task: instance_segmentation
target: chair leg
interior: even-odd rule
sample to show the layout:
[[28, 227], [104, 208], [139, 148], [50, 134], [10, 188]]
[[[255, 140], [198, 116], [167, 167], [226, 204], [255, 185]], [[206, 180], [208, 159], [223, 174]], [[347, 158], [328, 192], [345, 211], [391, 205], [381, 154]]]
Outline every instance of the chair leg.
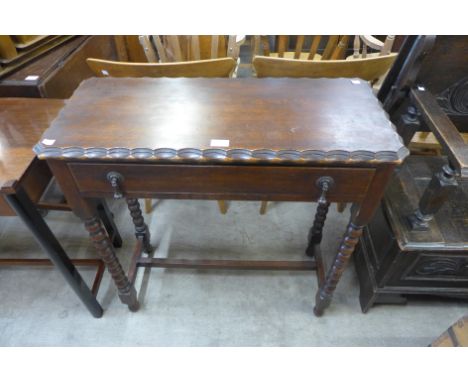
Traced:
[[339, 213], [343, 213], [346, 208], [347, 204], [348, 203], [344, 203], [340, 202], [338, 203], [337, 204], [337, 210]]
[[219, 200], [217, 201], [218, 203], [219, 209], [222, 215], [226, 214], [228, 209], [227, 202], [224, 200]]
[[152, 199], [146, 199], [144, 200], [145, 204], [145, 213], [148, 214], [152, 212]]
[[260, 215], [262, 215], [266, 214], [267, 211], [268, 201], [263, 201], [262, 200], [260, 209], [259, 211]]

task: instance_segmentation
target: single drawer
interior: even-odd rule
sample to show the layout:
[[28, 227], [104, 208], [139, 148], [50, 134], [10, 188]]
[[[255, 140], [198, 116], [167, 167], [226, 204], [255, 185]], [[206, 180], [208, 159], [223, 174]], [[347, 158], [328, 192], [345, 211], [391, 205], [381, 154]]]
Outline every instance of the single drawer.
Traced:
[[320, 190], [316, 183], [319, 178], [326, 176], [331, 177], [334, 183], [327, 195], [328, 200], [347, 202], [362, 200], [374, 175], [375, 169], [271, 166], [202, 165], [121, 164], [105, 163], [84, 163], [72, 162], [68, 165], [76, 181], [77, 186], [81, 194], [88, 197], [112, 195], [114, 191], [107, 176], [111, 171], [122, 175], [122, 181], [118, 183], [124, 196], [138, 197], [208, 199], [251, 200], [290, 201], [315, 201], [320, 195]]

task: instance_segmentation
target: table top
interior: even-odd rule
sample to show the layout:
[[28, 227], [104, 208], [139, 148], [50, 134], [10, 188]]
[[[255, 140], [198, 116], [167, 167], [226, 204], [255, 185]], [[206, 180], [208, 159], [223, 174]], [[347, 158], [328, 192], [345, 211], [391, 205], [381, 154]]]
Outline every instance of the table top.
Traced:
[[50, 124], [64, 104], [63, 100], [40, 99], [24, 98], [0, 98], [0, 189], [5, 182], [12, 180], [19, 180], [23, 175], [35, 156], [32, 148], [39, 139], [44, 131]]
[[91, 78], [82, 83], [34, 148], [40, 158], [116, 160], [165, 162], [170, 161], [268, 163], [289, 162], [311, 163], [327, 161], [350, 163], [398, 163], [409, 154], [367, 82], [358, 79], [252, 78], [232, 79], [176, 78]]

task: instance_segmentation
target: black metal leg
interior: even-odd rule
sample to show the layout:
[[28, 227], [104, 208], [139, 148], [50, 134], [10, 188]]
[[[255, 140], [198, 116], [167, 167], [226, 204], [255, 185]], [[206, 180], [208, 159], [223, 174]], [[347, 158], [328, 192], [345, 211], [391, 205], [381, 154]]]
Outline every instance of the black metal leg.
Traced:
[[116, 248], [122, 248], [122, 239], [118, 230], [115, 224], [113, 214], [110, 210], [105, 200], [101, 199], [97, 206], [97, 210], [100, 218], [108, 234], [112, 241], [113, 246]]
[[16, 213], [29, 228], [40, 245], [47, 254], [53, 263], [62, 274], [68, 283], [93, 316], [97, 318], [102, 317], [103, 313], [102, 308], [76, 269], [60, 244], [38, 212], [35, 206], [31, 201], [25, 191], [20, 188], [16, 190], [16, 194], [5, 195], [9, 203]]

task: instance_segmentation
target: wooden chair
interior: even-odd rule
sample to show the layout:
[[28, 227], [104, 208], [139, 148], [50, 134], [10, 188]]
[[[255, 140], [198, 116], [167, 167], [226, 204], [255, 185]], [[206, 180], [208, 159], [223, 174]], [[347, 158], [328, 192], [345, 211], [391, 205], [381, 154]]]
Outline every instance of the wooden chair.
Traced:
[[[330, 36], [311, 36], [311, 42], [307, 52], [303, 51], [305, 46], [306, 36], [300, 35], [296, 37], [294, 51], [288, 51], [291, 36], [277, 36], [277, 52], [271, 52], [270, 43], [268, 36], [254, 36], [253, 43], [253, 49], [254, 55], [253, 64], [257, 77], [298, 77], [320, 78], [318, 77], [335, 78], [345, 77], [354, 78], [360, 78], [374, 84], [386, 74], [396, 58], [397, 53], [390, 53], [393, 45], [394, 36], [387, 36], [384, 43], [372, 36], [355, 36], [353, 44], [353, 55], [346, 57], [346, 53], [351, 37], [334, 35]], [[260, 214], [265, 214], [267, 209], [267, 202], [263, 201], [260, 208]], [[341, 212], [345, 210], [346, 204], [339, 204], [337, 209]], [[319, 55], [321, 45], [325, 46]], [[369, 53], [370, 49], [377, 53]]]
[[[253, 65], [258, 77], [310, 77], [314, 78], [323, 77], [334, 78], [341, 77], [360, 78], [374, 83], [386, 73], [396, 58], [397, 54], [391, 52], [394, 36], [388, 36], [386, 40], [382, 42], [371, 36], [355, 36], [354, 43], [354, 54], [345, 59], [346, 53], [350, 40], [350, 36], [329, 36], [322, 54], [318, 53], [323, 36], [314, 36], [310, 45], [308, 52], [303, 52], [305, 36], [297, 36], [294, 52], [287, 52], [288, 36], [278, 36], [278, 50], [276, 54], [270, 52], [265, 38], [255, 37], [254, 52], [258, 52], [262, 43], [264, 56], [254, 55]], [[369, 48], [376, 49], [378, 53], [368, 53]]]
[[[123, 50], [120, 35], [116, 43], [120, 56], [125, 61], [111, 61], [88, 58], [87, 63], [96, 76], [127, 77], [229, 77], [233, 75], [236, 67], [240, 44], [236, 40], [236, 36], [231, 36], [227, 39], [223, 36], [151, 36], [139, 36], [140, 51], [135, 46], [135, 40], [124, 39], [127, 46], [129, 41], [133, 44], [132, 49]], [[133, 52], [133, 57], [138, 56], [140, 62], [136, 62], [128, 52]]]
[[[144, 56], [145, 62], [132, 62], [112, 61], [90, 58], [86, 60], [89, 66], [96, 76], [101, 77], [228, 77], [234, 76], [240, 47], [244, 39], [234, 36], [186, 36], [158, 36], [116, 36], [116, 46], [121, 59], [132, 59]], [[227, 214], [227, 202], [219, 200], [218, 203], [221, 214]], [[145, 199], [145, 209], [147, 213], [151, 212], [151, 199]]]

